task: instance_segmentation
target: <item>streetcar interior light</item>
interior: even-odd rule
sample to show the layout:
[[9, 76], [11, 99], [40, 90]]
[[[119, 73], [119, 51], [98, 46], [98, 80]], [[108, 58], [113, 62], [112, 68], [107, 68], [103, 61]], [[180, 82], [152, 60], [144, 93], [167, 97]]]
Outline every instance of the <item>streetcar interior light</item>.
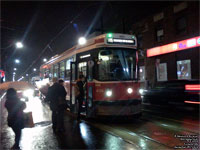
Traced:
[[132, 88], [128, 88], [127, 91], [130, 95], [133, 91], [133, 89]]
[[107, 90], [106, 93], [107, 98], [108, 97], [112, 96], [112, 91], [111, 90]]

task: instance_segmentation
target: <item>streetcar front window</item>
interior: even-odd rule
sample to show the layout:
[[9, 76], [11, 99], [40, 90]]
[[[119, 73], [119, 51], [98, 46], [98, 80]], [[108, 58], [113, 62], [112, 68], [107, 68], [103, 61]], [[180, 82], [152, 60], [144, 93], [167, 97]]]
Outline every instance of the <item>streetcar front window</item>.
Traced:
[[136, 79], [135, 75], [136, 69], [136, 51], [132, 49], [109, 49], [105, 50], [100, 50], [98, 57], [99, 61], [98, 62], [99, 65], [98, 72], [99, 77], [97, 78], [101, 81], [112, 81], [127, 80], [131, 80]]

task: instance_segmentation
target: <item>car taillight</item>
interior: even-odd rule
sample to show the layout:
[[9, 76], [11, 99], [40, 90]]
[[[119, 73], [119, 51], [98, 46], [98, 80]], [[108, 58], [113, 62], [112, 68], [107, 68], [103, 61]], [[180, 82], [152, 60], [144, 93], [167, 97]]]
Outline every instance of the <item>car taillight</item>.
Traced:
[[196, 91], [200, 91], [200, 84], [196, 84], [194, 85], [185, 85], [185, 90], [189, 90], [192, 91], [190, 90]]

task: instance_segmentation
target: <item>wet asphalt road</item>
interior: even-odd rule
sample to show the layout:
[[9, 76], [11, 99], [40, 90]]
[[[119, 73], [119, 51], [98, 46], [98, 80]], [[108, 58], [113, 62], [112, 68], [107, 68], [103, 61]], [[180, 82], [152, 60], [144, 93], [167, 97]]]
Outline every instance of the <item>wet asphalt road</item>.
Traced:
[[[48, 106], [41, 103], [41, 100], [37, 96], [29, 100], [26, 111], [32, 111], [35, 127], [23, 129], [22, 137], [20, 145], [21, 149], [26, 150], [36, 150], [59, 149], [108, 149], [121, 150], [125, 149], [130, 150], [148, 149], [152, 150], [173, 149], [198, 149], [199, 143], [199, 111], [183, 110], [177, 108], [173, 109], [171, 106], [167, 107], [163, 107], [147, 105], [144, 105], [144, 110], [142, 118], [134, 119], [125, 117], [121, 118], [101, 118], [88, 120], [83, 118], [80, 122], [76, 122], [75, 116], [66, 111], [65, 120], [65, 125], [66, 131], [56, 135], [52, 132], [51, 123], [51, 112]], [[7, 126], [6, 122], [7, 112], [4, 107], [4, 98], [1, 101], [1, 149], [9, 149], [12, 145], [14, 141], [14, 134], [11, 129]]]

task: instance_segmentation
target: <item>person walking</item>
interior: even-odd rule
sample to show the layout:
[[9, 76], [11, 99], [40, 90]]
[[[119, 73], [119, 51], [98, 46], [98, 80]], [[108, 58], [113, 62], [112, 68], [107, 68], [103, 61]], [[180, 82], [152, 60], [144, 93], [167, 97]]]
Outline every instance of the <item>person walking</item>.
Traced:
[[85, 94], [84, 87], [85, 82], [84, 84], [85, 79], [84, 75], [80, 74], [82, 75], [79, 75], [79, 79], [77, 80], [76, 85], [77, 85], [79, 90], [79, 94], [76, 98], [78, 103], [78, 113], [77, 120], [80, 120], [80, 112], [82, 111], [82, 107]]
[[66, 98], [67, 93], [64, 87], [64, 82], [61, 78], [58, 82], [61, 86], [61, 91], [59, 97], [58, 112], [58, 130], [61, 131], [65, 131], [64, 126], [64, 113], [67, 107], [68, 107], [67, 103]]
[[64, 120], [61, 121], [61, 119], [64, 119], [64, 114], [62, 112], [64, 111], [60, 111], [59, 108], [59, 100], [63, 98], [64, 100], [65, 98], [67, 93], [66, 92], [64, 87], [57, 82], [57, 78], [53, 78], [52, 81], [53, 81], [53, 85], [52, 86], [48, 88], [48, 91], [45, 101], [50, 103], [50, 108], [52, 112], [52, 128], [54, 133], [58, 132], [56, 131], [64, 130]]
[[26, 106], [25, 102], [20, 101], [18, 97], [17, 98], [17, 93], [15, 89], [13, 88], [9, 88], [7, 91], [6, 95], [6, 99], [5, 106], [8, 112], [8, 119], [7, 117], [8, 126], [11, 127], [15, 134], [15, 142], [12, 148], [15, 149], [20, 149], [19, 145], [21, 136], [21, 132], [24, 127], [24, 118], [23, 111], [26, 107]]

